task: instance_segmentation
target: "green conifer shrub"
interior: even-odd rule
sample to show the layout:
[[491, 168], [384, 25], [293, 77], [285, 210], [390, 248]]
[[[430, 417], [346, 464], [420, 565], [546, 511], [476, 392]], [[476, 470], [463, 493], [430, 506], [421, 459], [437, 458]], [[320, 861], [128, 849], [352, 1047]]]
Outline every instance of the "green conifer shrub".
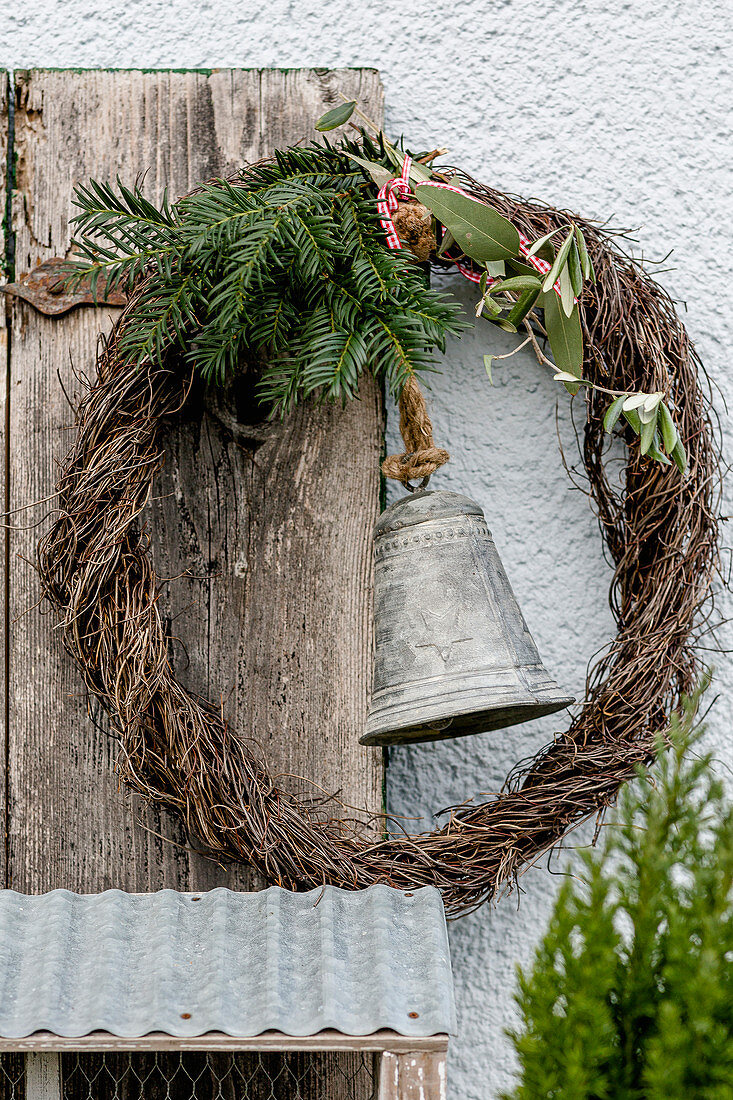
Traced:
[[519, 1085], [503, 1100], [732, 1100], [733, 1092], [733, 807], [726, 799], [711, 756], [702, 752], [693, 728], [697, 699], [688, 702], [682, 720], [672, 720], [670, 749], [661, 752], [652, 773], [625, 788], [615, 817], [604, 829], [601, 847], [581, 854], [581, 868], [561, 889], [547, 930], [528, 973], [520, 970], [517, 999], [522, 1025], [510, 1034], [520, 1063]]

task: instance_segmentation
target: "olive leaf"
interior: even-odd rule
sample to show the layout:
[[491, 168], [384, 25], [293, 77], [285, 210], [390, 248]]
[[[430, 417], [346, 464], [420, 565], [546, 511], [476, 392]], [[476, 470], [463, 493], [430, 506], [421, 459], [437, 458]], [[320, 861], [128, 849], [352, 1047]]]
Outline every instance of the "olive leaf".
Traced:
[[352, 160], [358, 163], [369, 174], [376, 185], [380, 189], [393, 178], [393, 173], [382, 165], [367, 160], [349, 152], [346, 155]]
[[558, 371], [553, 375], [553, 379], [556, 380], [572, 383], [574, 385], [579, 385], [578, 381], [576, 376], [566, 371]]
[[485, 310], [489, 315], [487, 319], [493, 321], [500, 318], [502, 310], [500, 305], [493, 300], [490, 289], [479, 299], [475, 312], [477, 318], [481, 316]]
[[[432, 173], [430, 169], [416, 161], [411, 161], [410, 169], [409, 173], [410, 181], [413, 185], [427, 182], [432, 180]], [[405, 154], [398, 149], [384, 138], [384, 148], [389, 158], [400, 174], [403, 167]]]
[[606, 411], [603, 422], [603, 427], [606, 432], [611, 432], [620, 418], [622, 412], [622, 408], [627, 396], [623, 394], [614, 399]]
[[623, 416], [636, 434], [639, 435], [642, 427], [638, 414], [634, 409], [627, 409], [623, 407]]
[[437, 251], [437, 255], [440, 256], [444, 254], [454, 243], [456, 243], [452, 233], [448, 229], [444, 229], [441, 244]]
[[[543, 292], [539, 300], [544, 312], [545, 327], [555, 363], [560, 370], [567, 371], [577, 378], [581, 378], [583, 361], [583, 341], [579, 313], [577, 304], [568, 318], [560, 304], [557, 294], [553, 289], [548, 292]], [[565, 383], [567, 391], [573, 394], [578, 393], [578, 384]]]
[[560, 288], [560, 299], [565, 316], [569, 317], [573, 311], [575, 303], [575, 298], [568, 266], [566, 265], [561, 271], [559, 276]]
[[324, 132], [332, 130], [348, 122], [352, 115], [357, 105], [356, 101], [349, 101], [331, 109], [318, 119], [315, 125], [315, 129], [320, 132]]
[[666, 404], [662, 402], [659, 407], [659, 418], [660, 426], [664, 447], [668, 454], [672, 454], [679, 438], [677, 429], [670, 412]]
[[541, 291], [541, 282], [536, 276], [522, 275], [514, 276], [496, 283], [491, 289], [491, 293], [499, 293], [512, 291], [517, 292], [529, 289]]
[[506, 319], [507, 323], [516, 328], [522, 321], [536, 302], [541, 290], [541, 282], [536, 276], [520, 275], [502, 281], [491, 287], [490, 293], [514, 292], [519, 294], [519, 297], [512, 307]]
[[661, 441], [658, 433], [655, 433], [654, 439], [648, 450], [649, 457], [665, 465], [670, 465], [672, 464], [670, 460], [661, 449]]
[[494, 385], [493, 381], [492, 370], [492, 364], [495, 357], [489, 354], [486, 354], [483, 356], [485, 369], [489, 380], [490, 385]]
[[687, 466], [687, 454], [684, 446], [679, 437], [671, 453], [671, 457], [679, 469], [680, 473], [684, 473]]
[[640, 442], [641, 455], [647, 454], [653, 442], [657, 426], [657, 412], [655, 408], [652, 418], [646, 422], [642, 420], [641, 413], [638, 414], [641, 423]]
[[487, 261], [485, 264], [485, 268], [488, 275], [493, 278], [504, 277], [506, 272], [505, 261]]
[[536, 288], [532, 287], [526, 288], [521, 294], [507, 316], [507, 321], [517, 327], [518, 327], [533, 307], [537, 300], [541, 291], [540, 291], [539, 280]]
[[[507, 331], [516, 332], [518, 326], [535, 303], [540, 292], [541, 284], [539, 279], [534, 275], [521, 275], [498, 281], [486, 290], [483, 276], [480, 284], [484, 290], [484, 297], [477, 311], [477, 317], [481, 314], [483, 305], [495, 307], [489, 311], [494, 314], [489, 319]], [[519, 294], [519, 298], [513, 302], [509, 314], [504, 318], [499, 317], [500, 311], [492, 296], [510, 292]], [[497, 266], [488, 264], [487, 268]], [[488, 271], [485, 278], [488, 279]]]
[[583, 277], [594, 283], [596, 282], [595, 274], [583, 233], [576, 224], [574, 228]]
[[639, 407], [639, 415], [640, 419], [643, 424], [649, 423], [652, 419], [657, 420], [657, 410], [663, 396], [661, 393], [655, 393], [648, 396]]
[[571, 231], [561, 246], [557, 253], [553, 264], [543, 283], [542, 291], [546, 292], [550, 290], [558, 279], [562, 270], [565, 266], [571, 246], [573, 242], [573, 232]]
[[649, 395], [643, 392], [637, 392], [626, 398], [623, 407], [624, 412], [637, 409], [642, 405]]
[[524, 264], [520, 259], [513, 257], [512, 259], [507, 261], [508, 265], [518, 274], [537, 275], [536, 269], [528, 264]]
[[395, 147], [388, 141], [387, 141], [382, 134], [385, 152], [392, 163], [400, 172], [404, 161], [404, 154], [401, 155]]
[[480, 263], [507, 259], [516, 254], [519, 248], [519, 236], [515, 226], [491, 207], [466, 196], [423, 184], [416, 187], [416, 196], [452, 234], [465, 254]]
[[537, 255], [544, 245], [551, 241], [554, 236], [561, 232], [564, 227], [559, 227], [546, 234], [535, 242], [526, 254], [527, 258]]
[[501, 312], [501, 306], [492, 299], [491, 294], [491, 289], [484, 296], [483, 301], [488, 312], [494, 317], [500, 316]]
[[581, 263], [576, 240], [573, 239], [568, 256], [568, 260], [567, 269], [572, 287], [573, 293], [575, 297], [580, 297], [582, 292], [583, 276], [581, 267]]

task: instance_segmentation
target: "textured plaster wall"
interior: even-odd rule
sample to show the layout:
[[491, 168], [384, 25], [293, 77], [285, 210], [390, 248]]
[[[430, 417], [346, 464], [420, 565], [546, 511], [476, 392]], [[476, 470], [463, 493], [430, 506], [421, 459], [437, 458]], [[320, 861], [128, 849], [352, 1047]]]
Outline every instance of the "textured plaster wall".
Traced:
[[[721, 392], [717, 401], [726, 425], [724, 397], [733, 398], [730, 358], [730, 240], [732, 31], [723, 0], [696, 3], [620, 0], [530, 0], [411, 0], [352, 3], [347, 0], [271, 0], [262, 4], [227, 0], [15, 0], [0, 13], [0, 65], [61, 67], [376, 66], [384, 77], [389, 131], [408, 134], [413, 145], [449, 144], [454, 160], [501, 188], [551, 201], [637, 230], [638, 251], [656, 260], [675, 250], [662, 279], [678, 299], [686, 299], [688, 326]], [[511, 579], [546, 663], [564, 685], [581, 695], [587, 661], [608, 640], [612, 626], [605, 599], [609, 576], [596, 523], [581, 492], [573, 491], [559, 461], [555, 416], [569, 456], [574, 457], [568, 400], [546, 372], [523, 353], [496, 366], [494, 389], [483, 374], [482, 352], [511, 350], [513, 338], [484, 327], [451, 346], [443, 374], [435, 379], [432, 402], [437, 438], [454, 452], [454, 460], [436, 484], [472, 494], [484, 506]], [[509, 897], [451, 927], [461, 1029], [451, 1056], [451, 1096], [456, 1100], [489, 1100], [511, 1083], [513, 1060], [502, 1031], [512, 1020], [511, 993], [515, 963], [526, 962], [548, 915], [558, 880], [541, 865], [523, 879], [521, 899]], [[495, 791], [514, 762], [539, 748], [557, 726], [551, 719], [504, 732], [393, 753], [388, 782], [392, 809], [410, 815], [425, 815], [480, 791]], [[722, 762], [733, 767], [733, 657], [716, 656], [718, 699], [712, 712], [710, 735]], [[469, 306], [469, 296], [460, 280], [452, 282]], [[730, 616], [733, 602], [724, 596], [720, 610]], [[731, 631], [723, 629], [720, 643], [730, 648]]]

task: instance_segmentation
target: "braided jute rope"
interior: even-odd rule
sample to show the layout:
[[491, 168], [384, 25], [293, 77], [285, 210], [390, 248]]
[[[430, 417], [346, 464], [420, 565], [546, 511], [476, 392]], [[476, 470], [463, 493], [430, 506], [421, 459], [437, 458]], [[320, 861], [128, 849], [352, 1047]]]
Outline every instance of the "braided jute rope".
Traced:
[[384, 476], [401, 482], [407, 486], [411, 481], [430, 477], [436, 470], [449, 461], [450, 455], [446, 450], [436, 447], [433, 440], [433, 429], [422, 391], [414, 375], [410, 375], [404, 385], [399, 398], [400, 421], [399, 428], [406, 450], [405, 454], [386, 456], [381, 467]]
[[[602, 419], [608, 399], [592, 391], [585, 394], [587, 419], [582, 444], [587, 487], [614, 571], [609, 598], [618, 633], [588, 673], [585, 701], [566, 731], [509, 775], [499, 795], [454, 806], [437, 829], [413, 837], [397, 831], [385, 839], [367, 825], [349, 824], [280, 789], [252, 745], [228, 726], [220, 709], [186, 690], [177, 680], [158, 603], [159, 587], [141, 518], [162, 460], [167, 419], [187, 398], [189, 381], [174, 361], [131, 366], [121, 350], [120, 337], [136, 321], [134, 297], [99, 352], [96, 377], [79, 408], [75, 442], [60, 471], [58, 513], [37, 551], [42, 591], [57, 614], [64, 643], [81, 670], [88, 691], [106, 708], [119, 741], [118, 772], [133, 789], [181, 816], [190, 834], [216, 857], [251, 862], [272, 882], [297, 890], [328, 882], [353, 890], [379, 881], [401, 888], [437, 885], [452, 916], [462, 913], [497, 895], [575, 824], [605, 808], [638, 766], [651, 760], [657, 735], [698, 676], [693, 630], [703, 620], [718, 555], [719, 454], [699, 362], [667, 293], [617, 246], [613, 237], [585, 219], [575, 218], [586, 238], [599, 281], [582, 295], [586, 378], [614, 390], [663, 391], [671, 405], [690, 460], [685, 477], [642, 456], [632, 434], [625, 461], [615, 446], [607, 467]], [[501, 194], [459, 173], [461, 187], [498, 209], [532, 240], [568, 224], [568, 213]], [[427, 449], [428, 432], [411, 437], [416, 454]], [[409, 474], [421, 476], [418, 462]]]

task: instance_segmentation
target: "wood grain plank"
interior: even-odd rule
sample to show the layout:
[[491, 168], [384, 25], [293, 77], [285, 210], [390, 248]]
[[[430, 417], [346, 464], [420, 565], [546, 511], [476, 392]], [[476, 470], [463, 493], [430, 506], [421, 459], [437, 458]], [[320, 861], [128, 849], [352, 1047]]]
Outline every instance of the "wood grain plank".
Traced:
[[[11, 273], [11, 243], [8, 239], [6, 221], [8, 186], [12, 162], [9, 157], [9, 89], [9, 73], [0, 69], [0, 277], [4, 281]], [[9, 533], [5, 525], [10, 521], [18, 522], [17, 517], [3, 516], [0, 542], [2, 549], [0, 556], [0, 592], [2, 596], [2, 625], [0, 629], [0, 731], [0, 756], [4, 775], [7, 755], [7, 724], [8, 698], [7, 689], [8, 575]], [[0, 401], [2, 405], [0, 413], [0, 430], [3, 434], [0, 449], [0, 510], [4, 514], [9, 508], [7, 457], [9, 407], [7, 398], [9, 358], [8, 320], [10, 305], [4, 294], [0, 298]], [[7, 851], [6, 847], [7, 825], [6, 783], [0, 781], [0, 818], [4, 824], [0, 841], [0, 884], [5, 885]]]
[[121, 1037], [98, 1031], [82, 1037], [63, 1037], [42, 1030], [25, 1037], [9, 1039], [0, 1037], [0, 1053], [15, 1052], [51, 1052], [168, 1051], [220, 1051], [272, 1052], [367, 1051], [376, 1053], [387, 1051], [397, 1054], [445, 1054], [448, 1048], [448, 1036], [444, 1034], [426, 1037], [409, 1037], [384, 1029], [365, 1036], [350, 1036], [328, 1028], [314, 1035], [304, 1036], [288, 1036], [279, 1032], [269, 1031], [259, 1036], [239, 1038], [215, 1032], [191, 1038], [172, 1036], [162, 1032], [155, 1032], [139, 1037]]
[[397, 1053], [386, 1051], [381, 1055], [379, 1071], [379, 1100], [446, 1100], [447, 1090], [446, 1065], [446, 1056], [444, 1051], [429, 1052], [416, 1050], [404, 1053]]
[[[238, 728], [257, 737], [278, 771], [301, 775], [359, 806], [379, 807], [381, 779], [379, 755], [356, 744], [364, 715], [369, 670], [370, 528], [377, 511], [381, 416], [377, 393], [370, 388], [347, 411], [304, 412], [260, 432], [261, 445], [248, 444], [221, 423], [222, 409], [203, 396], [171, 432], [166, 462], [149, 519], [158, 571], [171, 580], [163, 596], [181, 677], [188, 686], [219, 699]], [[374, 117], [382, 117], [379, 78], [372, 71], [164, 73], [30, 71], [16, 75], [17, 184], [13, 202], [19, 272], [68, 249], [71, 186], [89, 176], [134, 178], [145, 170], [148, 193], [180, 195], [201, 181], [312, 134], [312, 121], [337, 100], [336, 88], [360, 97]], [[177, 823], [120, 790], [114, 774], [115, 747], [101, 714], [89, 716], [76, 671], [61, 649], [51, 621], [34, 609], [38, 587], [30, 564], [37, 532], [14, 533], [9, 601], [11, 619], [9, 709], [10, 881], [15, 889], [34, 892], [63, 886], [74, 890], [243, 887], [253, 882], [243, 868], [221, 868], [188, 849]], [[18, 506], [50, 495], [57, 463], [68, 444], [72, 417], [57, 376], [72, 395], [81, 389], [73, 371], [91, 372], [98, 330], [111, 323], [113, 310], [82, 310], [51, 321], [16, 302], [12, 317], [10, 456], [12, 505]], [[242, 391], [223, 419], [257, 423], [250, 394]], [[344, 480], [343, 458], [358, 440], [361, 466]]]

